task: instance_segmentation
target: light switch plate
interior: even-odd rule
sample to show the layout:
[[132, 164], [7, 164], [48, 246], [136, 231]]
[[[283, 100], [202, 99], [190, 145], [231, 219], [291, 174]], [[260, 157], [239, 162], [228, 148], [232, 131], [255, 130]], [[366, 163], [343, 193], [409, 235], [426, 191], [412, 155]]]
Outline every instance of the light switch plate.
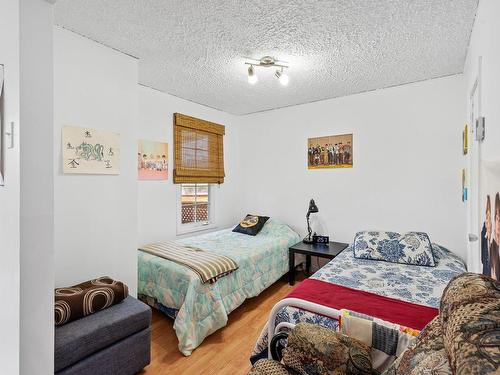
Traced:
[[476, 121], [476, 140], [479, 141], [483, 141], [485, 138], [485, 117], [480, 116]]

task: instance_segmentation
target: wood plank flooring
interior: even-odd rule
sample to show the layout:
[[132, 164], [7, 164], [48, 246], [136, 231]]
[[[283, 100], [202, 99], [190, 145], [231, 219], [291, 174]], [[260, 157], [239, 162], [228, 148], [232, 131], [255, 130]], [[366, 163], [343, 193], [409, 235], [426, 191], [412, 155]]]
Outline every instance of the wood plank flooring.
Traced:
[[288, 285], [286, 278], [282, 278], [258, 296], [250, 299], [230, 314], [228, 325], [206, 338], [202, 344], [188, 357], [183, 356], [177, 348], [178, 342], [173, 329], [173, 321], [156, 311], [153, 311], [152, 328], [152, 357], [151, 364], [142, 371], [139, 375], [161, 375], [165, 374], [210, 375], [232, 375], [247, 374], [250, 368], [249, 356], [259, 335], [261, 330], [266, 323], [270, 311], [275, 304], [300, 283], [296, 283], [294, 287]]

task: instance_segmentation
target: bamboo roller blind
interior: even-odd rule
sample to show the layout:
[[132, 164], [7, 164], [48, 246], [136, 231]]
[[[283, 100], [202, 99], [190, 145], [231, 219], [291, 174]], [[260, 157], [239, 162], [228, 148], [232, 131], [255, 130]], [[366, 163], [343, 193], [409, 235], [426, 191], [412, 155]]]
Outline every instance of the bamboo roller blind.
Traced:
[[174, 183], [223, 183], [225, 175], [224, 170], [223, 147], [223, 137], [225, 133], [225, 126], [178, 113], [174, 113]]

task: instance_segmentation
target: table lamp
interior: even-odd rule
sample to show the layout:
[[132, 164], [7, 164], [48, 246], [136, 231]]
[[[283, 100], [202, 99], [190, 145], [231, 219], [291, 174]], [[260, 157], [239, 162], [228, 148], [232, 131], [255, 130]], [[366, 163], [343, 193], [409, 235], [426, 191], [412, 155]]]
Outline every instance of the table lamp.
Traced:
[[310, 225], [309, 218], [311, 213], [317, 213], [319, 210], [315, 203], [313, 199], [311, 199], [309, 203], [309, 206], [306, 217], [307, 219], [308, 234], [303, 240], [303, 242], [309, 244], [313, 243], [312, 232]]

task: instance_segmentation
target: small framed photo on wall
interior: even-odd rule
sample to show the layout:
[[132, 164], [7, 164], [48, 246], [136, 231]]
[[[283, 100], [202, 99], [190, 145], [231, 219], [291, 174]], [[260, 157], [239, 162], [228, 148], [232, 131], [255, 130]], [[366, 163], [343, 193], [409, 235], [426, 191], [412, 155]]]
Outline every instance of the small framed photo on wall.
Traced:
[[137, 167], [138, 171], [138, 180], [168, 180], [168, 145], [167, 143], [144, 140], [138, 140], [138, 163]]
[[343, 134], [341, 135], [337, 135], [317, 137], [308, 139], [308, 169], [349, 168], [353, 167], [353, 134]]
[[468, 153], [468, 126], [466, 123], [465, 125], [462, 136], [463, 144], [463, 155], [467, 155]]

